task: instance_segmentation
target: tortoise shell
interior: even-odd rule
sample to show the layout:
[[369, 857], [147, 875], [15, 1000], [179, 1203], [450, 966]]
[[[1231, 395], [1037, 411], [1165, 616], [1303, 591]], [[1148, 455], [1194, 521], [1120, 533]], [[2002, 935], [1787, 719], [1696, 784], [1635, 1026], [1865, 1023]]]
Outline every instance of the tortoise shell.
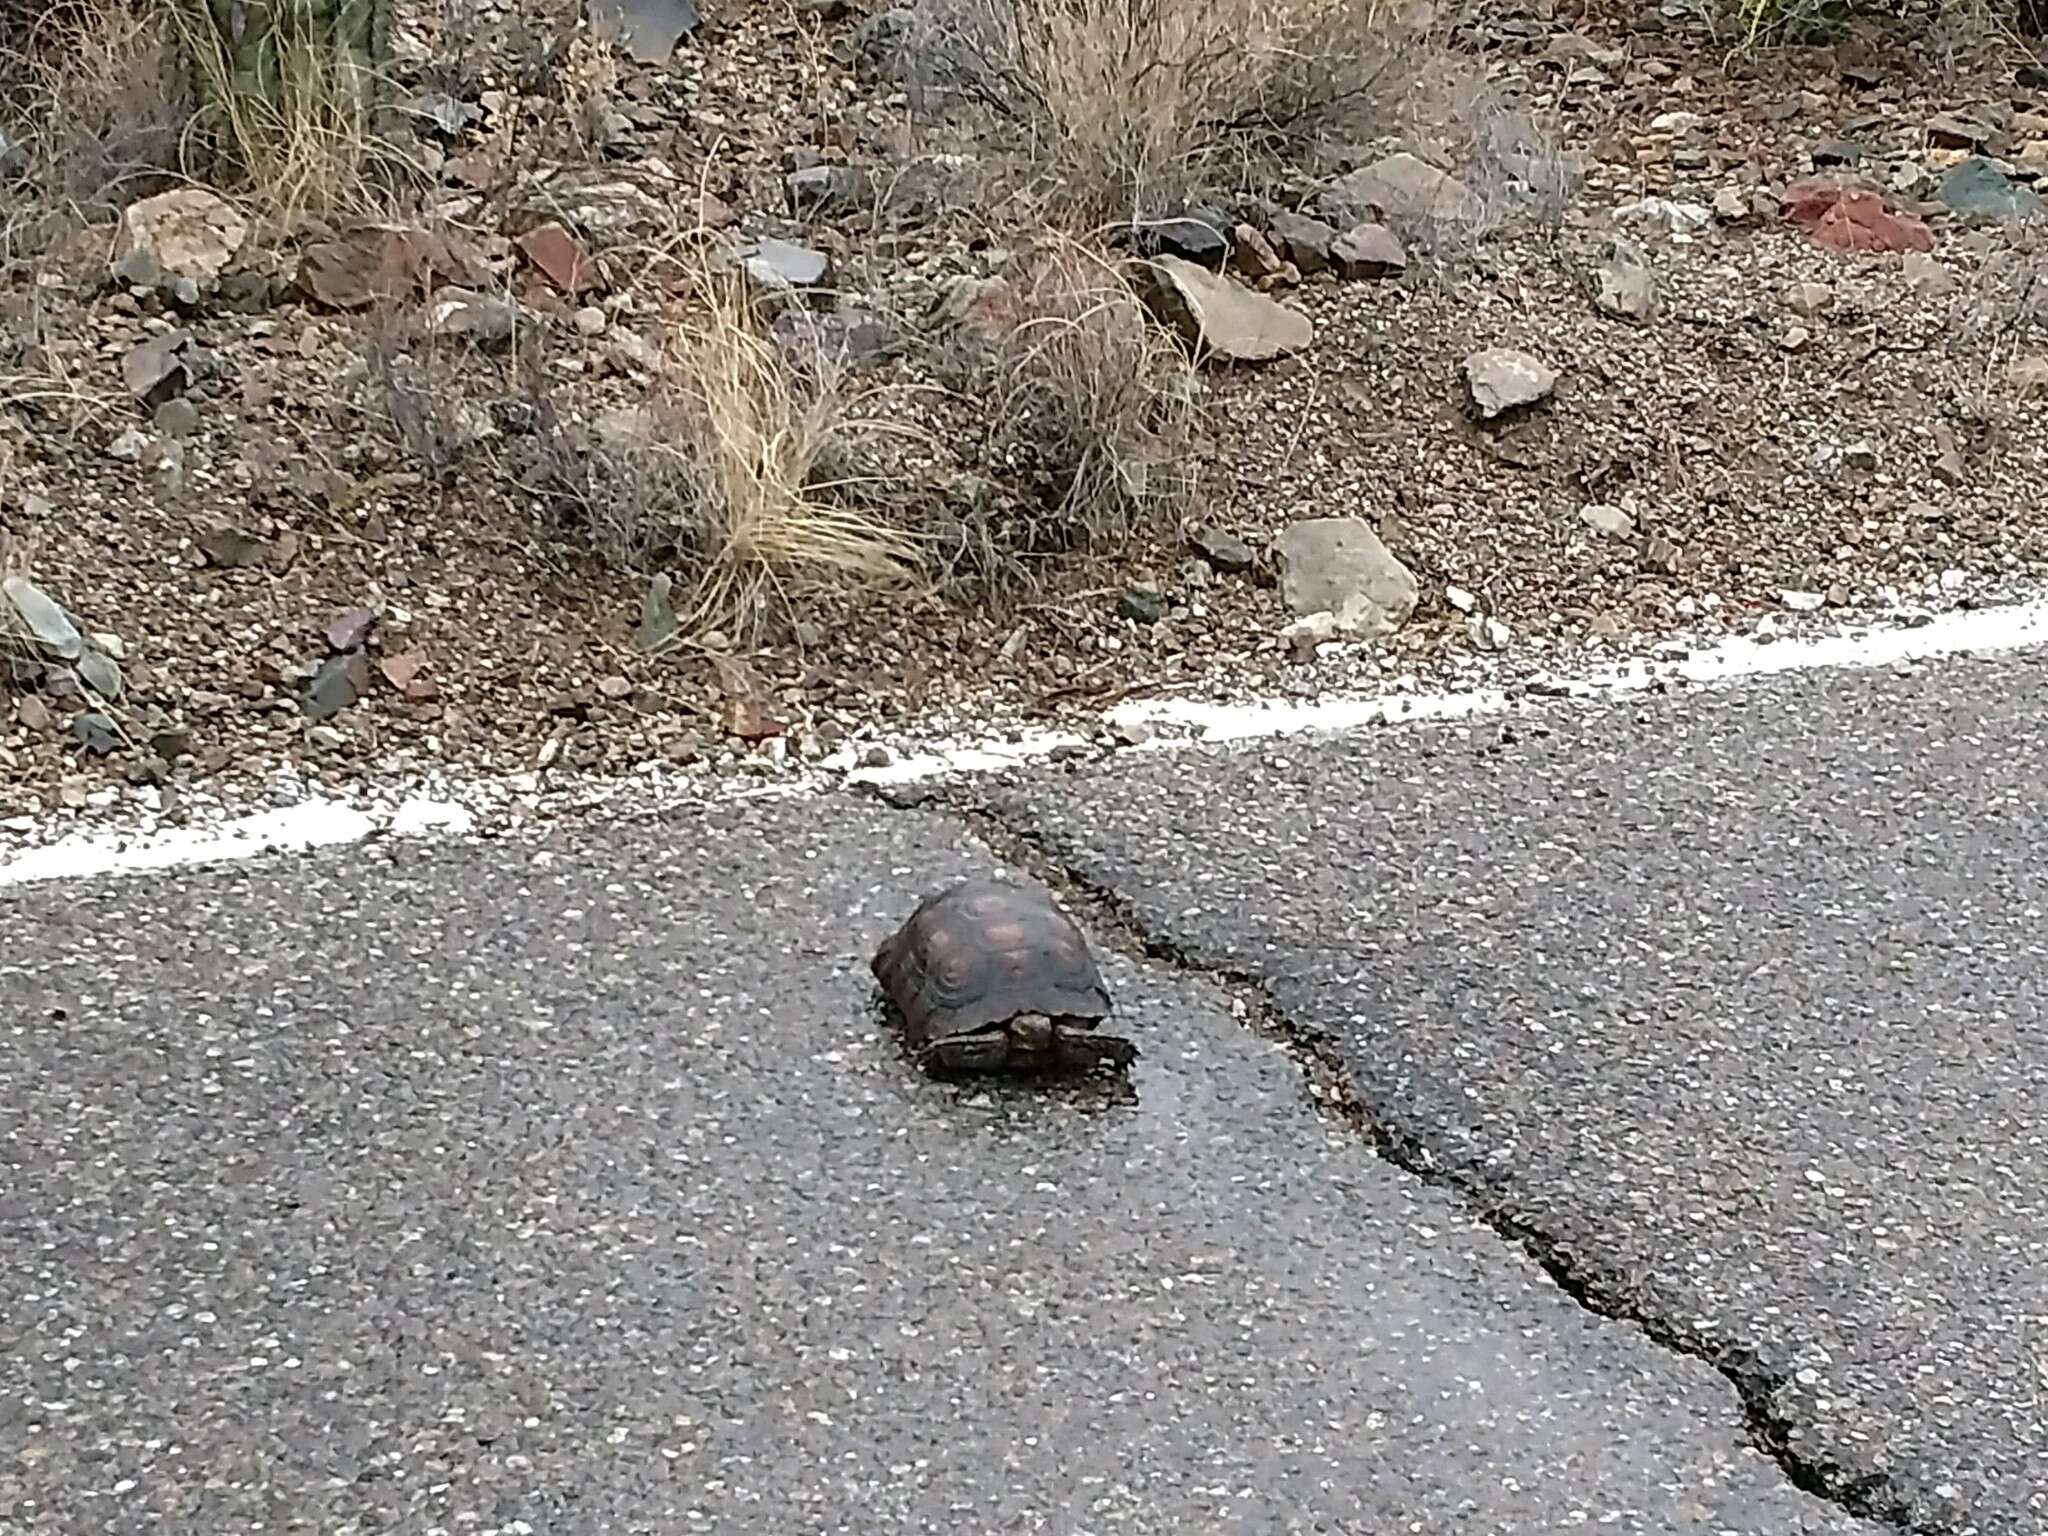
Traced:
[[900, 929], [878, 946], [871, 967], [885, 994], [901, 1014], [913, 1043], [922, 1044], [998, 1027], [1021, 1015], [1036, 1014], [1085, 1028], [1109, 1015], [1113, 1003], [1082, 933], [1045, 890], [1000, 879], [970, 879], [926, 896]]

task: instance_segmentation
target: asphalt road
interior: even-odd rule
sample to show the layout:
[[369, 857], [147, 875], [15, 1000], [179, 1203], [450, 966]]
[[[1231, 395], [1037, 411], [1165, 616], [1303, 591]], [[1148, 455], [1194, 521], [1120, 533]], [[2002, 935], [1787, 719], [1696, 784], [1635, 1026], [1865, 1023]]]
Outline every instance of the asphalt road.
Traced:
[[1294, 1029], [1325, 1042], [1406, 1161], [1435, 1171], [1568, 1269], [1573, 1284], [1725, 1368], [1802, 1471], [1851, 1505], [1925, 1531], [2048, 1533], [2048, 667], [2038, 655], [1896, 673], [1807, 675], [1723, 693], [1589, 709], [1563, 705], [1518, 720], [1054, 770], [994, 798], [1003, 818], [1117, 903], [1151, 943], [1200, 967], [1253, 979]]
[[[1868, 1532], [1877, 1529], [1802, 1491], [1754, 1443], [1738, 1393], [1721, 1373], [1579, 1304], [1516, 1245], [1310, 1107], [1294, 1059], [1238, 1021], [1210, 983], [1106, 952], [1127, 1025], [1145, 1046], [1131, 1097], [938, 1087], [905, 1068], [873, 1006], [866, 956], [931, 881], [989, 863], [956, 822], [848, 800], [553, 834], [544, 844], [374, 848], [5, 895], [0, 918], [0, 1532], [89, 1533], [533, 1533], [1240, 1532]], [[1380, 811], [1357, 799], [1307, 818], [1326, 854], [1270, 912], [1384, 900], [1441, 853], [1382, 839]], [[1151, 901], [1204, 862], [1188, 806], [1150, 838], [1131, 830], [1141, 802], [1103, 786], [1063, 785], [1103, 818], [1098, 863], [1141, 859]], [[1600, 1103], [1573, 1121], [1646, 1196], [1652, 1174], [1620, 1121], [1624, 1105]], [[1996, 1215], [1970, 1197], [1961, 1214], [1912, 1222], [2027, 1234], [2032, 1215]], [[1325, 969], [1302, 1003], [1368, 985]], [[1453, 979], [1506, 961], [1506, 933], [1493, 961], [1443, 954]], [[1959, 981], [1913, 976], [1953, 1008], [1972, 1006]], [[1286, 871], [1255, 857], [1231, 877], [1249, 889]], [[2025, 1084], [2008, 1076], [2000, 1114], [2026, 1115]], [[1843, 1164], [1830, 1175], [1864, 1184], [1900, 1174]], [[1886, 1144], [1908, 1170], [1931, 1165], [1925, 1149]], [[1560, 1179], [1531, 1135], [1532, 1180]], [[1746, 1061], [1739, 1080], [1770, 1105], [1768, 1082]], [[2030, 1150], [2004, 1148], [2016, 1195]], [[1817, 1098], [1777, 1098], [1790, 1127]], [[1440, 1039], [1476, 1026], [1462, 1004]], [[1470, 1077], [1476, 1043], [1444, 1062]]]

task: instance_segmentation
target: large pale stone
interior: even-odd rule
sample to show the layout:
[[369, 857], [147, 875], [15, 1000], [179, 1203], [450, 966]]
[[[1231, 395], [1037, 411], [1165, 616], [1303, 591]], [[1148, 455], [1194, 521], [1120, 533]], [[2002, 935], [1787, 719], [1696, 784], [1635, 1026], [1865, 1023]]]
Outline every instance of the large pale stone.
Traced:
[[1236, 362], [1263, 362], [1305, 349], [1313, 341], [1313, 327], [1304, 313], [1245, 287], [1234, 280], [1177, 257], [1159, 256], [1147, 263], [1156, 279], [1148, 285], [1151, 307], [1204, 355]]

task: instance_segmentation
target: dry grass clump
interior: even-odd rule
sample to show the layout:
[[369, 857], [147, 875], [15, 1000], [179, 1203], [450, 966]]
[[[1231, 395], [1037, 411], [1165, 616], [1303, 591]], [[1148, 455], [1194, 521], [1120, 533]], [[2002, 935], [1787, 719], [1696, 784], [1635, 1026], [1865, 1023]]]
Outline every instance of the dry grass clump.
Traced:
[[37, 250], [71, 221], [100, 222], [127, 203], [185, 176], [233, 192], [260, 215], [281, 226], [300, 217], [364, 212], [384, 206], [394, 180], [410, 168], [401, 151], [376, 130], [375, 114], [383, 93], [374, 58], [359, 48], [336, 47], [333, 30], [354, 7], [287, 5], [265, 8], [272, 31], [235, 51], [221, 33], [207, 0], [64, 0], [0, 30], [0, 258]]
[[1113, 549], [1179, 510], [1193, 490], [1194, 381], [1178, 346], [1154, 323], [1122, 270], [1078, 241], [1052, 235], [1021, 259], [1013, 273], [981, 298], [953, 335], [947, 372], [970, 401], [985, 434], [974, 457], [1008, 493], [974, 521], [969, 564], [996, 580], [1025, 573], [1032, 557]]
[[[2009, 31], [2014, 11], [1983, 0], [1722, 0], [1717, 29], [1735, 49], [1752, 54], [1767, 48], [1834, 43], [1861, 21], [1903, 24], [1924, 35], [1936, 50]], [[2031, 0], [2022, 0], [2022, 15]]]
[[162, 6], [190, 109], [181, 138], [186, 168], [218, 184], [234, 184], [266, 217], [283, 226], [301, 217], [371, 213], [385, 204], [392, 179], [412, 168], [405, 154], [377, 129], [377, 105], [388, 93], [377, 55], [389, 6], [381, 0], [366, 3], [269, 6], [266, 24], [250, 22], [250, 36], [237, 40], [223, 35], [210, 0], [170, 0]]
[[925, 0], [939, 15], [933, 27], [946, 78], [963, 81], [969, 94], [1028, 136], [1047, 173], [1047, 194], [1066, 214], [1091, 222], [1151, 215], [1280, 163], [1309, 140], [1350, 129], [1383, 104], [1389, 71], [1399, 51], [1390, 0]]
[[908, 595], [927, 591], [925, 540], [867, 503], [874, 443], [884, 434], [905, 432], [903, 419], [851, 394], [835, 370], [799, 368], [764, 331], [743, 276], [700, 266], [697, 309], [668, 324], [660, 371], [635, 402], [583, 419], [542, 379], [531, 421], [533, 466], [523, 478], [559, 529], [570, 529], [609, 565], [636, 571], [673, 564], [682, 568], [674, 605], [683, 631], [711, 629], [744, 636], [806, 594], [829, 589]]
[[0, 261], [39, 249], [71, 219], [100, 222], [131, 199], [159, 189], [176, 169], [179, 117], [168, 90], [169, 70], [164, 37], [155, 9], [144, 0], [68, 0], [23, 16], [23, 24], [0, 31]]

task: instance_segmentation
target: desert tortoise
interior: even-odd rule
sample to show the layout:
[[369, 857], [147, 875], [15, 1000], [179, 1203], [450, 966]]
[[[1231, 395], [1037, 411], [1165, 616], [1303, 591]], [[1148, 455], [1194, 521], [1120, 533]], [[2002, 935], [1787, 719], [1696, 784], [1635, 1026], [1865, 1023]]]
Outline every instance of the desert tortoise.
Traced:
[[871, 966], [883, 992], [901, 1016], [910, 1045], [928, 1068], [980, 1072], [1128, 1066], [1138, 1054], [1130, 1041], [1097, 1032], [1097, 1025], [1111, 1013], [1112, 1001], [1082, 933], [1045, 890], [1000, 879], [978, 877], [927, 895], [901, 927], [878, 947]]

